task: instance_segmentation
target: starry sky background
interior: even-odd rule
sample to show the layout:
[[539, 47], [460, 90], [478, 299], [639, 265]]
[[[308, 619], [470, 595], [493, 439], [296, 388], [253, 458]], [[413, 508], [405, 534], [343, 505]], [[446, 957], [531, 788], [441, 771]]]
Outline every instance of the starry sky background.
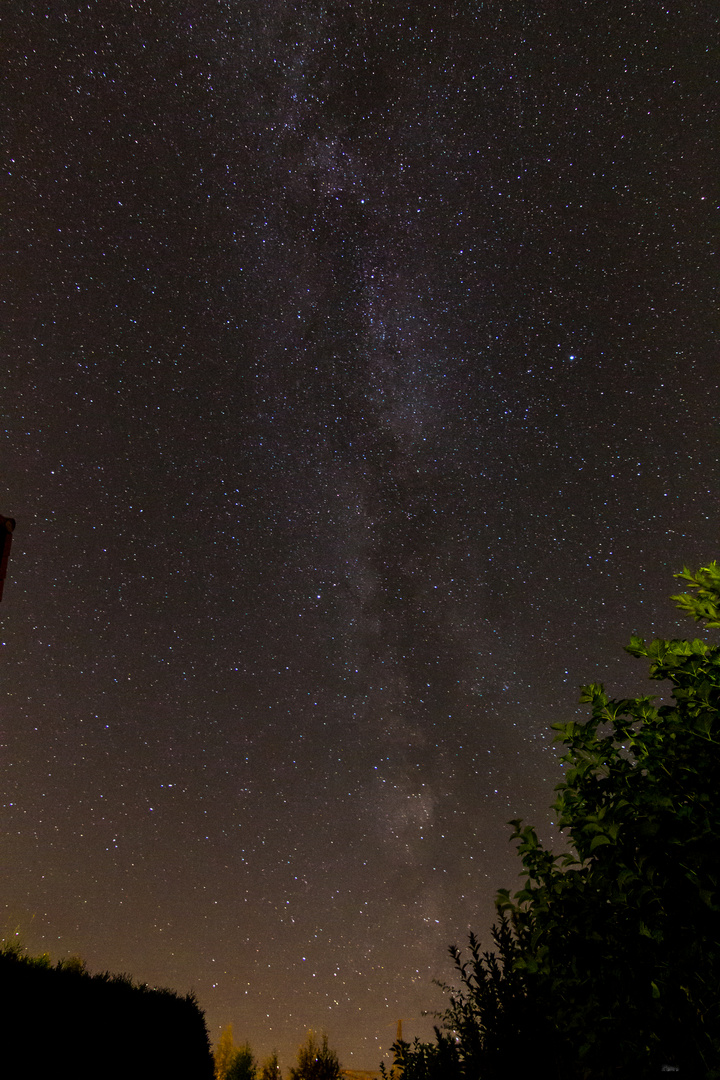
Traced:
[[276, 1045], [286, 1066], [310, 1026], [327, 1032], [344, 1065], [374, 1069], [404, 1016], [406, 1035], [430, 1033], [421, 1011], [442, 1004], [431, 978], [451, 976], [445, 949], [473, 928], [487, 939], [496, 889], [518, 880], [507, 820], [519, 815], [552, 836], [550, 804], [560, 773], [549, 724], [578, 715], [578, 685], [601, 679], [615, 695], [645, 692], [645, 668], [621, 651], [632, 631], [669, 636], [693, 632], [669, 604], [673, 572], [718, 556], [718, 488], [716, 300], [718, 16], [711, 3], [430, 2], [282, 0], [112, 0], [78, 4], [34, 1], [3, 10], [3, 426], [1, 511], [18, 519], [2, 610], [1, 893], [6, 935], [18, 929], [29, 947], [198, 994], [213, 1040], [227, 1022], [263, 1056]]

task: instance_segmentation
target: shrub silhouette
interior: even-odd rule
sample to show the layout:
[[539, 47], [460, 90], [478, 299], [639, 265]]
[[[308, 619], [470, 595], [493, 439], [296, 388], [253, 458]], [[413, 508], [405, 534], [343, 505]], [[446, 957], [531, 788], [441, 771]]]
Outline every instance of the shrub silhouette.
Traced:
[[0, 948], [0, 1010], [2, 1037], [0, 1044], [0, 1075], [8, 1077], [43, 1078], [63, 1070], [75, 1080], [130, 1080], [155, 1080], [166, 1075], [174, 1080], [213, 1080], [213, 1064], [205, 1019], [193, 993], [181, 997], [169, 989], [153, 989], [144, 984], [135, 984], [128, 975], [90, 974], [78, 958], [58, 962], [54, 967], [47, 956], [31, 958], [13, 943]]

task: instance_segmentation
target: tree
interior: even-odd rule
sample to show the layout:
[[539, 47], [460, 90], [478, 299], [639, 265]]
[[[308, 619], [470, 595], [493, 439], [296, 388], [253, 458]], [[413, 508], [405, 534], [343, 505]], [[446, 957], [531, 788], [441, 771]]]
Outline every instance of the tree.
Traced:
[[282, 1080], [282, 1076], [279, 1064], [277, 1051], [273, 1050], [271, 1054], [262, 1065], [262, 1070], [260, 1074], [260, 1080]]
[[297, 1067], [291, 1067], [289, 1072], [290, 1080], [340, 1080], [340, 1067], [337, 1054], [329, 1048], [327, 1035], [323, 1034], [321, 1043], [318, 1044], [312, 1031], [310, 1031], [306, 1042], [298, 1048]]
[[248, 1041], [235, 1049], [232, 1059], [226, 1074], [226, 1080], [255, 1080], [256, 1075], [257, 1063]]
[[233, 1036], [232, 1024], [229, 1024], [222, 1032], [213, 1055], [215, 1068], [215, 1080], [226, 1080], [227, 1075], [235, 1053], [235, 1046]]
[[[645, 641], [633, 636], [627, 652], [650, 661], [650, 678], [669, 682], [673, 703], [654, 706], [652, 696], [611, 700], [599, 683], [582, 688], [581, 700], [592, 709], [588, 721], [554, 725], [567, 750], [562, 759], [565, 771], [554, 806], [568, 849], [556, 855], [542, 846], [533, 827], [511, 822], [525, 877], [524, 887], [512, 896], [507, 888], [498, 892], [493, 951], [483, 953], [472, 936], [468, 961], [452, 948], [460, 989], [447, 988], [450, 1000], [433, 1045], [396, 1044], [395, 1055], [407, 1078], [506, 1076], [542, 1062], [546, 1073], [566, 1078], [656, 1074], [665, 1068], [700, 1077], [720, 1077], [720, 733], [720, 647], [697, 639]], [[720, 627], [720, 568], [715, 562], [695, 573], [686, 569], [679, 575], [694, 592], [672, 597], [681, 610], [710, 627]], [[436, 1068], [440, 1053], [445, 1055], [444, 1068]]]
[[232, 1027], [230, 1023], [222, 1032], [214, 1054], [215, 1072], [215, 1080], [255, 1080], [257, 1065], [254, 1055], [248, 1042], [238, 1046], [234, 1043]]

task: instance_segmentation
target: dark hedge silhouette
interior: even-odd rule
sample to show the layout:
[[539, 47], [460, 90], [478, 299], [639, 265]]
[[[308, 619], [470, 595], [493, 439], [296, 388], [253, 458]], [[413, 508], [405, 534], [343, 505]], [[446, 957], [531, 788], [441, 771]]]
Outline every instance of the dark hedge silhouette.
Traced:
[[127, 975], [89, 974], [81, 960], [73, 959], [52, 965], [47, 957], [31, 958], [13, 943], [0, 948], [0, 1076], [47, 1080], [48, 1076], [67, 1074], [75, 1080], [144, 1080], [213, 1080], [213, 1063], [204, 1016], [193, 993], [180, 997], [172, 991], [134, 983]]
[[[554, 725], [566, 747], [565, 772], [554, 807], [569, 847], [560, 855], [544, 849], [533, 828], [511, 821], [526, 880], [518, 894], [500, 889], [496, 903], [499, 919], [493, 931], [495, 950], [483, 953], [472, 935], [468, 961], [452, 948], [459, 988], [445, 987], [451, 1002], [441, 1017], [434, 1044], [394, 1044], [395, 1065], [406, 1080], [501, 1080], [539, 1071], [560, 1080], [596, 1080], [620, 1076], [647, 1077], [672, 1072], [707, 1080], [720, 1077], [720, 647], [697, 640], [656, 640], [649, 645], [633, 636], [627, 652], [650, 660], [650, 679], [669, 681], [674, 703], [655, 707], [651, 697], [611, 700], [599, 683], [584, 688], [580, 699], [592, 708], [588, 721]], [[680, 575], [696, 593], [672, 597], [681, 610], [712, 628], [720, 627], [720, 567], [713, 563], [696, 573], [685, 570]]]

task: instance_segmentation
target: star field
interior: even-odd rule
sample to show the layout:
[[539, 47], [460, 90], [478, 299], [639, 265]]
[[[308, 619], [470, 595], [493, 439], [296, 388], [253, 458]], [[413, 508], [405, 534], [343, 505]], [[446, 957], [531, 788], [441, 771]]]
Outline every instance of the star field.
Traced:
[[448, 947], [474, 929], [487, 940], [496, 888], [514, 885], [517, 866], [505, 822], [522, 816], [550, 837], [552, 789], [560, 774], [549, 724], [576, 714], [579, 684], [603, 680], [613, 695], [640, 693], [646, 672], [621, 651], [630, 634], [686, 635], [669, 602], [673, 572], [717, 557], [717, 18], [706, 4], [433, 3], [197, 0], [67, 4], [46, 0], [3, 14], [4, 318], [2, 512], [18, 519], [2, 606], [2, 898], [6, 935], [18, 929], [30, 948], [198, 994], [213, 1040], [227, 1023], [263, 1057], [276, 1045], [286, 1067], [310, 1026], [327, 1032], [345, 1067], [375, 1069], [403, 1016], [405, 1034], [429, 1034]]

